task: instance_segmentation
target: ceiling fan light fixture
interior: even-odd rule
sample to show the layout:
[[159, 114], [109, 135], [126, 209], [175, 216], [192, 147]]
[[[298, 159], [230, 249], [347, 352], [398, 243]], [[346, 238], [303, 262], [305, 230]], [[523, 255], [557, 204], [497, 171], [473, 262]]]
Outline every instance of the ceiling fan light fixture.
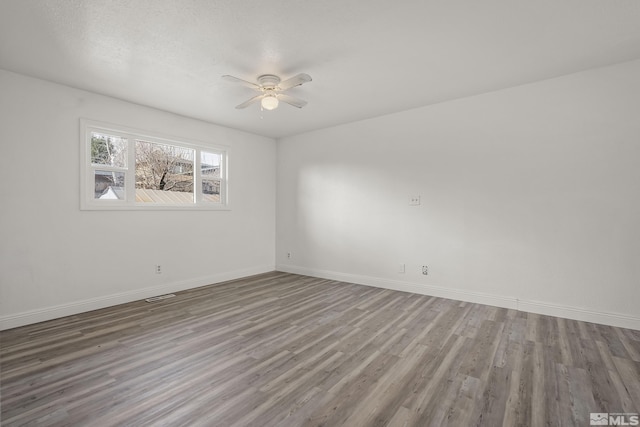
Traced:
[[277, 98], [275, 94], [271, 94], [264, 96], [261, 101], [261, 105], [263, 109], [269, 110], [273, 110], [277, 108], [279, 104], [279, 100]]
[[232, 83], [239, 83], [260, 92], [261, 93], [234, 107], [237, 109], [243, 109], [259, 101], [262, 110], [273, 110], [278, 108], [280, 101], [297, 108], [301, 108], [308, 104], [306, 101], [284, 93], [288, 90], [294, 87], [299, 86], [312, 80], [308, 74], [301, 73], [282, 82], [278, 76], [268, 74], [259, 76], [256, 83], [251, 82], [229, 75], [222, 75], [223, 79]]

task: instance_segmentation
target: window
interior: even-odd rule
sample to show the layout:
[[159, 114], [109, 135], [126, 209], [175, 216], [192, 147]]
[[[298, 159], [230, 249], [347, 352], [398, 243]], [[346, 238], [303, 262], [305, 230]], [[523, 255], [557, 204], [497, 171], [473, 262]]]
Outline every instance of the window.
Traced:
[[81, 187], [82, 191], [81, 208], [89, 210], [112, 209], [228, 209], [227, 196], [227, 147], [207, 145], [190, 141], [178, 141], [119, 126], [113, 126], [81, 119]]

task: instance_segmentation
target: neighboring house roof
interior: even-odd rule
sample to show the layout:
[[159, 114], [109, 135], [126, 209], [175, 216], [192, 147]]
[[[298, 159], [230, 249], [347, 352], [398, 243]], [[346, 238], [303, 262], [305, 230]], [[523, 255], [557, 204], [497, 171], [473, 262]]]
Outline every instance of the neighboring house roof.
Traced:
[[123, 200], [125, 196], [124, 189], [123, 187], [111, 186], [109, 186], [109, 187], [105, 189], [103, 193], [99, 196], [99, 200], [100, 199]]
[[[136, 189], [135, 192], [136, 198], [136, 202], [141, 203], [178, 204], [184, 204], [193, 203], [194, 199], [193, 193], [185, 192], [142, 189]], [[102, 194], [98, 199], [124, 200], [124, 187], [109, 186]], [[205, 199], [214, 202], [219, 201], [219, 195], [206, 195]]]
[[[95, 179], [96, 181], [107, 182], [114, 182], [114, 173], [113, 171], [95, 170]], [[115, 172], [117, 174], [121, 174], [124, 172]]]
[[165, 204], [178, 204], [193, 203], [194, 199], [193, 193], [172, 191], [155, 190], [147, 189], [136, 189], [136, 202], [156, 203]]

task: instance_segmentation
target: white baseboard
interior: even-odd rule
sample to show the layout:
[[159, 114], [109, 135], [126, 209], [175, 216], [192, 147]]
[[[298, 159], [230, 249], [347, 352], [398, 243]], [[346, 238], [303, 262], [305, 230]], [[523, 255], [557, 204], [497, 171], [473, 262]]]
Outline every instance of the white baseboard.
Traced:
[[[280, 271], [370, 286], [439, 297], [506, 308], [546, 315], [632, 329], [640, 330], [640, 318], [622, 314], [602, 312], [580, 308], [543, 302], [522, 300], [515, 297], [488, 294], [387, 279], [287, 265], [277, 265], [275, 269]], [[239, 270], [131, 291], [18, 313], [0, 316], [0, 330], [4, 330], [130, 302], [168, 293], [180, 291], [273, 271], [275, 266], [270, 265]]]
[[280, 264], [275, 267], [279, 271], [310, 276], [388, 289], [414, 293], [463, 301], [488, 305], [539, 314], [626, 328], [640, 330], [640, 318], [622, 314], [602, 312], [580, 308], [543, 302], [523, 300], [509, 296], [502, 296], [440, 287], [429, 285], [359, 275]]
[[623, 314], [603, 312], [568, 306], [559, 305], [536, 301], [526, 301], [520, 300], [518, 303], [518, 310], [533, 313], [558, 317], [606, 325], [638, 330], [640, 330], [640, 318]]
[[0, 316], [0, 330], [4, 330], [81, 313], [139, 300], [155, 296], [199, 287], [268, 272], [275, 270], [273, 265], [252, 268], [227, 272], [214, 275], [181, 281], [115, 294], [78, 301], [70, 302], [70, 303], [12, 314]]

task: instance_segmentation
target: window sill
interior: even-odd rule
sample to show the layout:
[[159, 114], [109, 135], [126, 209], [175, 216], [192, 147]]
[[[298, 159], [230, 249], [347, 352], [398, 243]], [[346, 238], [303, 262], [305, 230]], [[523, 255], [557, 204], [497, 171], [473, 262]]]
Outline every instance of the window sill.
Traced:
[[120, 204], [106, 205], [84, 204], [79, 209], [83, 211], [230, 211], [231, 207], [227, 205], [221, 206], [213, 206], [201, 205], [187, 206], [165, 205], [152, 205], [154, 206], [138, 204], [136, 205]]

